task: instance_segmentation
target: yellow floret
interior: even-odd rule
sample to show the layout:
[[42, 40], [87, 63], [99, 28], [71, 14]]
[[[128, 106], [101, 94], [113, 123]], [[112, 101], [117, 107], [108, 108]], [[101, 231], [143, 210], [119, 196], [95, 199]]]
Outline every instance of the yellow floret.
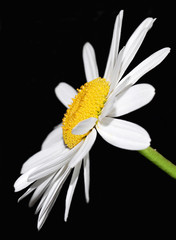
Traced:
[[78, 144], [83, 138], [87, 136], [89, 132], [85, 134], [81, 135], [76, 135], [72, 134], [72, 129], [80, 122], [91, 117], [98, 118], [105, 103], [107, 99], [107, 97], [109, 90], [109, 82], [105, 80], [107, 79], [102, 78], [98, 78], [86, 83], [79, 88], [81, 89], [77, 89], [78, 93], [73, 100], [73, 102], [69, 107], [64, 115], [62, 129], [63, 127], [63, 138], [66, 145], [70, 148], [72, 148]]

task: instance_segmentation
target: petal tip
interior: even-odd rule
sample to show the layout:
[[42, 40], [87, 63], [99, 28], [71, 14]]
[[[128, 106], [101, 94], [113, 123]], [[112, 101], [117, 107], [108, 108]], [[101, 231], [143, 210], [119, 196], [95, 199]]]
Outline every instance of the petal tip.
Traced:
[[165, 48], [168, 53], [170, 53], [171, 49], [170, 47], [167, 47]]

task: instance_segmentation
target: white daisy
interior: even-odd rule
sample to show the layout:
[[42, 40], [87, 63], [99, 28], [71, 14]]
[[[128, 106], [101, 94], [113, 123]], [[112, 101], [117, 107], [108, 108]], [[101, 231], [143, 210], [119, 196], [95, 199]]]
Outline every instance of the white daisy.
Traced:
[[142, 107], [151, 101], [154, 96], [155, 92], [154, 88], [148, 84], [140, 84], [134, 85], [142, 76], [162, 62], [162, 60], [170, 53], [170, 48], [164, 48], [156, 52], [143, 61], [125, 76], [124, 75], [125, 71], [135, 56], [147, 33], [156, 19], [150, 18], [145, 19], [138, 27], [131, 36], [124, 47], [119, 52], [119, 45], [122, 25], [123, 11], [120, 12], [116, 19], [115, 23], [110, 51], [103, 79], [99, 77], [98, 69], [94, 50], [90, 43], [86, 43], [83, 48], [83, 58], [85, 71], [87, 82], [77, 91], [66, 83], [62, 82], [56, 87], [55, 92], [59, 100], [67, 107], [67, 111], [62, 121], [47, 137], [43, 143], [40, 151], [28, 159], [22, 166], [21, 175], [17, 180], [14, 185], [16, 192], [22, 190], [30, 185], [29, 189], [23, 194], [19, 200], [21, 200], [33, 191], [34, 192], [28, 206], [32, 206], [41, 198], [36, 211], [39, 215], [38, 220], [38, 230], [42, 227], [59, 194], [62, 187], [69, 174], [72, 173], [71, 181], [67, 192], [64, 219], [67, 220], [71, 202], [78, 178], [81, 166], [83, 162], [86, 201], [89, 202], [89, 181], [90, 183], [89, 168], [90, 163], [89, 156], [89, 152], [96, 140], [97, 132], [101, 135], [104, 140], [117, 147], [130, 150], [138, 150], [145, 149], [150, 146], [150, 137], [146, 130], [136, 124], [130, 122], [115, 118], [126, 114]]

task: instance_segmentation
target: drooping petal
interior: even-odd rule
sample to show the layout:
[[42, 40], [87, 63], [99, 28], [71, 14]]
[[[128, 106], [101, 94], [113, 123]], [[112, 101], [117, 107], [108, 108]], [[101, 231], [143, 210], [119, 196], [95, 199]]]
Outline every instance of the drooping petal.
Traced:
[[57, 143], [56, 143], [50, 147], [49, 147], [38, 152], [29, 158], [23, 165], [21, 171], [21, 173], [24, 173], [28, 171], [32, 168], [37, 167], [42, 164], [47, 163], [58, 157], [62, 154], [69, 151], [65, 146], [65, 145], [62, 139]]
[[41, 149], [43, 150], [49, 147], [50, 147], [56, 143], [59, 143], [62, 137], [62, 123], [60, 124], [56, 127], [55, 127], [53, 131], [50, 132], [42, 144], [42, 145]]
[[169, 53], [170, 52], [170, 48], [166, 47], [154, 53], [147, 58], [138, 65], [122, 79], [117, 87], [117, 88], [126, 81], [127, 84], [125, 85], [132, 85], [136, 83], [141, 77], [154, 68], [162, 62], [166, 57]]
[[150, 139], [149, 134], [146, 132], [147, 131], [138, 125], [127, 121], [112, 118], [108, 117], [105, 117], [102, 121], [97, 124], [97, 130], [104, 140], [113, 145], [120, 148], [131, 150], [139, 150], [147, 148], [150, 144]]
[[45, 180], [41, 179], [40, 179], [33, 184], [35, 186], [36, 183], [38, 185], [31, 198], [29, 202], [29, 207], [32, 207], [39, 199], [45, 191], [51, 181], [52, 177], [53, 179], [54, 174], [50, 175], [52, 176], [48, 176], [43, 179]]
[[85, 194], [86, 201], [88, 204], [89, 200], [89, 195], [90, 179], [90, 159], [89, 154], [88, 152], [84, 158], [84, 162], [83, 160], [84, 166], [83, 165], [84, 169], [84, 178]]
[[68, 216], [71, 203], [74, 192], [78, 179], [79, 175], [82, 162], [80, 161], [75, 167], [73, 172], [69, 187], [67, 193], [65, 205], [65, 211], [64, 220], [67, 221]]
[[116, 19], [114, 27], [112, 40], [109, 54], [105, 71], [104, 76], [104, 78], [110, 80], [109, 78], [116, 61], [119, 48], [120, 39], [121, 33], [122, 24], [123, 16], [123, 11], [122, 9], [116, 18]]
[[94, 143], [96, 139], [97, 133], [94, 127], [92, 130], [85, 139], [86, 140], [82, 140], [83, 142], [82, 146], [79, 149], [73, 157], [68, 165], [71, 168], [75, 167], [78, 163], [80, 161], [81, 161], [90, 150]]
[[20, 201], [27, 196], [32, 192], [35, 190], [35, 191], [43, 185], [43, 183], [45, 183], [49, 178], [50, 177], [42, 179], [41, 179], [33, 183], [29, 188], [18, 200], [18, 203]]
[[36, 209], [35, 214], [36, 214], [41, 210], [46, 199], [49, 193], [52, 188], [54, 183], [55, 183], [57, 180], [59, 184], [60, 182], [60, 181], [66, 172], [67, 171], [67, 167], [65, 166], [64, 165], [61, 169], [53, 174], [54, 177], [51, 180], [48, 186], [48, 187], [44, 193]]
[[68, 108], [68, 105], [72, 103], [72, 98], [74, 98], [77, 93], [77, 91], [72, 87], [68, 84], [64, 82], [60, 82], [62, 83], [59, 83], [57, 87], [55, 89], [55, 93], [57, 97], [66, 108]]
[[91, 44], [87, 42], [84, 46], [83, 49], [83, 60], [85, 72], [86, 77], [87, 81], [88, 82], [99, 77], [98, 67], [97, 65], [95, 52]]
[[22, 190], [31, 184], [33, 181], [28, 181], [29, 175], [35, 171], [35, 168], [33, 168], [31, 169], [22, 175], [15, 181], [14, 186], [15, 192], [21, 191]]
[[156, 19], [151, 18], [147, 18], [140, 24], [131, 36], [128, 41], [124, 48], [123, 55], [121, 61], [121, 65], [119, 78], [121, 78], [121, 77], [131, 62], [135, 56], [143, 41], [147, 33], [152, 26], [155, 20]]
[[46, 196], [45, 201], [44, 201], [39, 215], [38, 220], [37, 226], [38, 230], [40, 230], [47, 218], [60, 192], [62, 186], [67, 177], [70, 172], [70, 168], [69, 170], [66, 166], [63, 171], [62, 175], [61, 176], [59, 171], [58, 175], [55, 178], [53, 182], [50, 186], [50, 188]]
[[97, 118], [91, 117], [89, 118], [84, 120], [80, 122], [73, 128], [72, 133], [73, 134], [77, 135], [81, 135], [86, 133], [93, 128], [97, 120]]
[[83, 144], [83, 142], [79, 142], [74, 148], [70, 149], [66, 149], [64, 153], [57, 155], [56, 155], [49, 160], [40, 165], [29, 175], [28, 180], [31, 181], [33, 180], [34, 181], [44, 177], [57, 171], [62, 167], [68, 164], [74, 157], [80, 149]]
[[33, 192], [35, 188], [32, 186], [31, 187], [27, 189], [27, 191], [18, 199], [18, 203], [19, 202], [27, 196], [32, 192]]
[[149, 84], [137, 84], [122, 92], [118, 95], [116, 97], [111, 111], [108, 115], [108, 116], [113, 117], [118, 117], [126, 114], [136, 110], [142, 107], [150, 102], [153, 98], [155, 94], [155, 90], [154, 87]]

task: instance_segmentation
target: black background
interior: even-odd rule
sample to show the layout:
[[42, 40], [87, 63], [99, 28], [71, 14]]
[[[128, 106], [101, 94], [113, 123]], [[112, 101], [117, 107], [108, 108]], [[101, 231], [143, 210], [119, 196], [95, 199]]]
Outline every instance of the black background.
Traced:
[[57, 201], [44, 226], [39, 233], [36, 228], [37, 218], [34, 214], [35, 209], [28, 209], [28, 197], [18, 204], [17, 200], [21, 193], [13, 193], [13, 183], [19, 175], [20, 169], [24, 161], [40, 149], [41, 143], [54, 126], [61, 122], [65, 109], [55, 96], [54, 89], [60, 81], [64, 81], [77, 88], [84, 84], [85, 78], [82, 60], [82, 47], [87, 40], [95, 47], [101, 77], [103, 76], [111, 39], [114, 21], [116, 16], [120, 10], [124, 9], [124, 16], [121, 41], [121, 48], [135, 29], [147, 16], [156, 17], [157, 19], [127, 72], [152, 53], [164, 47], [171, 47], [171, 53], [158, 67], [144, 76], [140, 81], [150, 83], [156, 88], [156, 95], [153, 101], [145, 107], [124, 117], [124, 119], [137, 123], [142, 126], [149, 132], [152, 139], [152, 146], [176, 164], [175, 154], [175, 115], [175, 73], [174, 64], [176, 55], [175, 46], [175, 19], [174, 6], [168, 1], [163, 1], [158, 4], [152, 1], [129, 2], [109, 1], [102, 3], [101, 1], [61, 2], [54, 4], [10, 4], [2, 9], [1, 31], [3, 38], [2, 50], [4, 51], [2, 68], [5, 72], [2, 81], [1, 93], [3, 114], [2, 121], [2, 156], [1, 181], [2, 189], [1, 198], [3, 202], [1, 206], [3, 214], [3, 228], [7, 237], [9, 233], [20, 239], [24, 237], [42, 238], [47, 234], [53, 238], [90, 238], [95, 236], [122, 239], [128, 236], [137, 236], [141, 239], [147, 236], [167, 235], [168, 239], [175, 230], [176, 202], [176, 181], [168, 176], [136, 152], [119, 149], [107, 144], [99, 135], [91, 151], [91, 177], [90, 202], [87, 206], [84, 199], [83, 173], [81, 172], [73, 200], [67, 224], [63, 222], [65, 198], [69, 180], [65, 184]]

